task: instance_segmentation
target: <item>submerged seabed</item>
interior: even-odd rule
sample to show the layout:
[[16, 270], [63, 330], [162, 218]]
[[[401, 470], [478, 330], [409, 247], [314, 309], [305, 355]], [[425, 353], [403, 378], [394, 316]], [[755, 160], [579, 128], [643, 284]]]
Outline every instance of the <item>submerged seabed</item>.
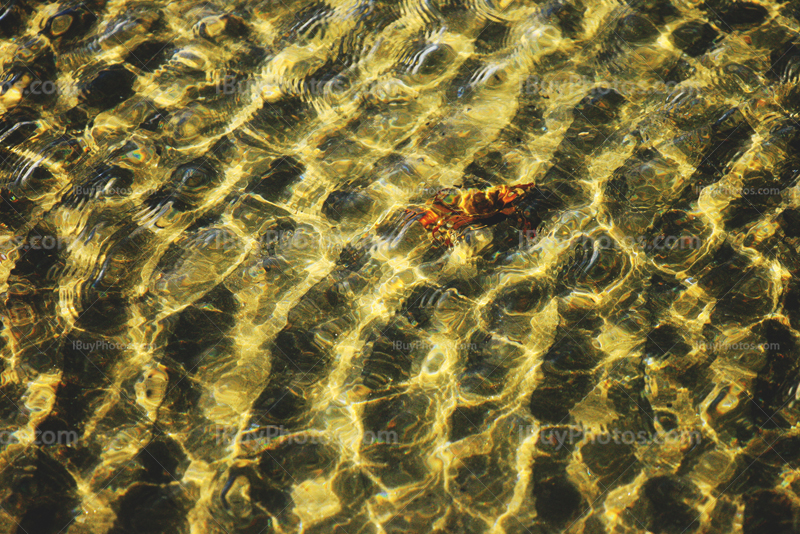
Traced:
[[[0, 531], [24, 533], [555, 533], [798, 533], [800, 440], [799, 420], [800, 238], [799, 3], [573, 0], [552, 2], [475, 0], [190, 2], [93, 1], [58, 4], [11, 0], [0, 15], [3, 84], [0, 92], [0, 273], [3, 308], [0, 371]], [[434, 239], [404, 211], [424, 204], [444, 188], [479, 188], [534, 182], [548, 199], [522, 204], [518, 216], [543, 222], [532, 230], [514, 217], [464, 229], [452, 248]]]

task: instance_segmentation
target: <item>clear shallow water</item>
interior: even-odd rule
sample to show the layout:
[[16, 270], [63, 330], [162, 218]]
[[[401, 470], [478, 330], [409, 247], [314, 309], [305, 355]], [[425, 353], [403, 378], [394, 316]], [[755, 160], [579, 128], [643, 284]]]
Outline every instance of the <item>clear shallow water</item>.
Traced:
[[[613, 3], [443, 2], [420, 3], [334, 2], [9, 4], [0, 21], [4, 84], [0, 96], [2, 314], [0, 521], [8, 532], [748, 532], [794, 532], [797, 522], [798, 238], [797, 7], [793, 4], [650, 2]], [[454, 247], [439, 241], [406, 214], [424, 209], [442, 189], [481, 189], [535, 182], [539, 189], [515, 202], [513, 212], [453, 231]]]

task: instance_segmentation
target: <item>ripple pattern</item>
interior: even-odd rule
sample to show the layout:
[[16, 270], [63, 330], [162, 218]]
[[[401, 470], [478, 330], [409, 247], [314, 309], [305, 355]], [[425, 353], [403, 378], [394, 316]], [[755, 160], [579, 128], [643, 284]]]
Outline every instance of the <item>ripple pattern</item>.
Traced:
[[[800, 156], [800, 11], [795, 2], [600, 0], [247, 0], [194, 2], [10, 0], [0, 13], [0, 531], [22, 534], [261, 533], [791, 533], [800, 525], [800, 344]], [[435, 239], [418, 220], [433, 198], [520, 184], [537, 184], [507, 212], [461, 228], [441, 228], [452, 240]]]

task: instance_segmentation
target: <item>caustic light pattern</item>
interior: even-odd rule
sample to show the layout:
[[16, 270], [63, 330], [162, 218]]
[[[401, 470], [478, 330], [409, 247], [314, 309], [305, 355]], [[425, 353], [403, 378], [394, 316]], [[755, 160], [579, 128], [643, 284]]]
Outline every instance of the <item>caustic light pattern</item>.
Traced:
[[651, 0], [288, 0], [63, 2], [8, 0], [0, 11], [0, 529], [21, 534], [234, 533], [571, 533], [797, 533], [800, 487], [800, 345], [800, 122], [800, 6], [798, 2]]

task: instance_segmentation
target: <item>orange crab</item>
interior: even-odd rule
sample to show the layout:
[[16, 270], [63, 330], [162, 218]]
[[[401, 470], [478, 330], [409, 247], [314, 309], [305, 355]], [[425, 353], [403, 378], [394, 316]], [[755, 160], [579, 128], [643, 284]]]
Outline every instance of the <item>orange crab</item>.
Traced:
[[473, 189], [462, 190], [454, 189], [445, 189], [438, 192], [425, 208], [409, 211], [435, 239], [442, 241], [446, 246], [452, 246], [463, 228], [469, 226], [483, 226], [491, 224], [500, 218], [514, 214], [518, 201], [536, 184], [531, 183], [508, 186], [502, 185], [485, 190]]

